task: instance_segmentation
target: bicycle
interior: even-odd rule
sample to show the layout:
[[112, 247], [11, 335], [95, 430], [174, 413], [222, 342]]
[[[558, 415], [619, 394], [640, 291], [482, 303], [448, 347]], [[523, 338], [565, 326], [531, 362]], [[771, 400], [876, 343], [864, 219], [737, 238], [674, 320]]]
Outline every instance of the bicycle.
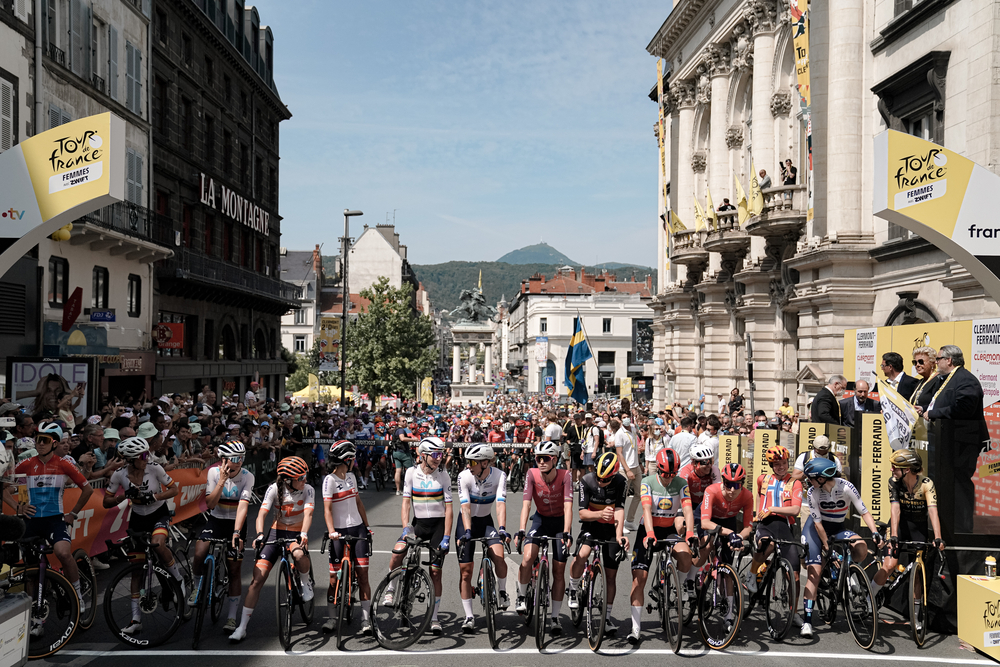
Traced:
[[866, 572], [861, 566], [853, 561], [851, 545], [853, 541], [859, 538], [829, 540], [830, 549], [822, 568], [817, 592], [816, 605], [823, 621], [830, 625], [835, 621], [838, 602], [844, 604], [849, 627], [858, 645], [867, 650], [871, 648], [877, 639], [877, 611]]
[[96, 574], [89, 556], [83, 549], [76, 549], [72, 555], [78, 567], [80, 587], [80, 595], [85, 604], [87, 611], [81, 612], [80, 621], [80, 630], [87, 630], [91, 627], [96, 617], [97, 600], [96, 589]]
[[[279, 577], [276, 587], [276, 610], [279, 638], [282, 648], [286, 650], [291, 646], [291, 627], [295, 607], [298, 606], [303, 623], [307, 626], [312, 622], [315, 604], [315, 597], [307, 601], [303, 601], [300, 577], [302, 576], [295, 567], [295, 559], [291, 555], [290, 545], [298, 543], [301, 538], [277, 538], [273, 541], [262, 543], [256, 548], [255, 561], [260, 560], [262, 549], [268, 545], [277, 545], [282, 549], [278, 563]], [[308, 574], [310, 582], [314, 584], [314, 571], [310, 559], [310, 568]], [[307, 551], [305, 556], [309, 558]]]
[[[201, 588], [195, 605], [194, 622], [195, 620], [192, 647], [196, 651], [200, 641], [203, 623], [206, 612], [209, 608], [212, 625], [219, 621], [225, 601], [228, 595], [229, 581], [229, 574], [225, 556], [232, 543], [227, 539], [209, 537], [203, 540], [212, 544], [205, 558]], [[192, 549], [198, 540], [191, 540], [187, 548]], [[187, 559], [190, 561], [190, 552]]]
[[[333, 604], [337, 610], [337, 648], [341, 649], [343, 645], [343, 633], [344, 627], [352, 622], [354, 601], [359, 599], [359, 585], [357, 575], [352, 560], [353, 544], [360, 541], [371, 541], [369, 536], [364, 537], [336, 534], [335, 539], [339, 539], [345, 542], [343, 554], [340, 561], [340, 569], [336, 577], [336, 585], [332, 587], [328, 596], [328, 603]], [[324, 553], [330, 539], [329, 533], [325, 531], [321, 547], [320, 553]]]
[[[21, 563], [13, 566], [4, 584], [10, 592], [30, 592], [32, 602], [29, 625], [30, 629], [30, 639], [27, 653], [30, 660], [53, 655], [69, 642], [80, 625], [80, 602], [74, 587], [63, 574], [48, 567], [48, 555], [54, 552], [52, 545], [47, 544], [41, 536], [19, 540], [22, 556]], [[37, 561], [38, 565], [29, 566], [24, 563]]]
[[[474, 588], [474, 593], [480, 600], [485, 615], [489, 639], [491, 647], [495, 650], [500, 646], [497, 637], [495, 615], [498, 610], [498, 601], [497, 580], [495, 572], [495, 566], [491, 558], [488, 542], [498, 538], [494, 537], [479, 537], [468, 541], [481, 543], [481, 562], [476, 584]], [[502, 542], [507, 553], [510, 553], [509, 544]], [[459, 551], [462, 548], [460, 540]]]
[[521, 454], [516, 456], [511, 456], [512, 460], [508, 477], [508, 490], [512, 492], [517, 492], [524, 489], [526, 472], [525, 471], [524, 457]]
[[[705, 645], [714, 650], [726, 649], [735, 637], [743, 614], [742, 585], [734, 568], [730, 565], [719, 561], [717, 550], [717, 541], [711, 540], [709, 548], [709, 559], [699, 573], [700, 584], [697, 596], [697, 606], [700, 632]], [[710, 538], [720, 533], [721, 525], [704, 534]]]
[[[884, 606], [896, 591], [906, 585], [908, 590], [907, 605], [911, 635], [918, 647], [922, 647], [926, 641], [927, 629], [926, 607], [927, 599], [926, 567], [924, 560], [924, 552], [933, 553], [937, 548], [933, 542], [900, 541], [894, 544], [900, 551], [912, 552], [914, 556], [902, 571], [897, 570], [897, 575], [893, 581], [887, 583], [874, 598], [878, 609]], [[939, 558], [940, 562], [936, 575], [940, 580], [945, 564], [944, 558]], [[875, 562], [880, 568], [882, 558], [876, 555]]]
[[662, 540], [656, 540], [653, 548], [656, 549], [655, 559], [650, 571], [656, 575], [651, 583], [648, 595], [651, 602], [646, 605], [646, 611], [651, 614], [656, 611], [661, 626], [674, 653], [680, 653], [683, 627], [682, 594], [680, 576], [671, 554], [674, 545], [684, 541], [680, 536], [674, 535]]
[[[391, 650], [402, 650], [416, 642], [428, 628], [431, 622], [435, 594], [429, 574], [421, 565], [431, 565], [439, 550], [411, 534], [404, 539], [409, 551], [404, 563], [387, 574], [378, 587], [372, 599], [371, 619], [375, 637], [381, 647]], [[385, 604], [385, 594], [391, 582], [393, 586], [393, 593], [390, 602]], [[425, 546], [430, 552], [430, 560], [421, 561], [421, 551]], [[399, 554], [403, 551], [394, 548], [392, 553]]]
[[[176, 631], [182, 622], [190, 617], [190, 612], [185, 613], [184, 591], [179, 583], [166, 569], [158, 564], [151, 533], [143, 533], [127, 530], [128, 538], [116, 544], [109, 540], [105, 541], [109, 550], [124, 549], [127, 542], [143, 553], [135, 553], [131, 563], [117, 573], [106, 588], [103, 603], [105, 619], [111, 632], [124, 644], [141, 647], [154, 647], [166, 642]], [[130, 634], [125, 631], [134, 618], [132, 590], [134, 580], [138, 585], [139, 598], [137, 602], [141, 617], [141, 629], [135, 634]]]
[[[741, 614], [744, 619], [750, 616], [758, 602], [764, 609], [768, 633], [773, 640], [780, 642], [786, 637], [791, 626], [797, 600], [793, 569], [789, 561], [780, 554], [779, 546], [790, 546], [801, 550], [805, 548], [801, 543], [765, 537], [760, 540], [759, 548], [764, 548], [768, 543], [774, 546], [770, 555], [764, 560], [761, 571], [756, 575], [746, 574], [757, 577], [757, 593], [749, 593], [746, 610]], [[752, 554], [749, 550], [743, 557], [738, 572], [744, 572], [743, 562], [749, 565], [752, 560]], [[741, 585], [746, 588], [741, 576]]]
[[[527, 604], [524, 620], [535, 637], [536, 648], [540, 651], [544, 648], [546, 629], [546, 621], [551, 599], [551, 587], [549, 583], [550, 572], [549, 559], [549, 547], [551, 540], [560, 539], [556, 537], [542, 536], [529, 536], [539, 541], [539, 548], [532, 565], [532, 571], [525, 597]], [[525, 536], [521, 536], [518, 546], [518, 553], [522, 555]]]
[[587, 631], [588, 643], [592, 651], [598, 651], [603, 641], [605, 622], [607, 611], [607, 594], [606, 575], [601, 562], [601, 553], [605, 545], [622, 546], [615, 561], [619, 563], [626, 558], [625, 539], [620, 544], [615, 540], [599, 540], [590, 538], [588, 533], [581, 537], [574, 557], [578, 557], [580, 546], [587, 544], [591, 546], [591, 557], [585, 568], [581, 582], [579, 596], [580, 604], [571, 613], [572, 624], [578, 627], [585, 615], [587, 619]]

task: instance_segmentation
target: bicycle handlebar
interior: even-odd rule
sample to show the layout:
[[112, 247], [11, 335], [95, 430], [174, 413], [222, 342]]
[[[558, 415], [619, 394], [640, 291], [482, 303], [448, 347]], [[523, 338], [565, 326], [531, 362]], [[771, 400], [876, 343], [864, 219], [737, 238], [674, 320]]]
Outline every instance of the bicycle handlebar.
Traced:
[[333, 540], [341, 540], [349, 542], [369, 541], [369, 535], [361, 537], [343, 534], [341, 533], [335, 533], [336, 537], [331, 538], [329, 532], [325, 531], [322, 539], [320, 553], [324, 553], [329, 542]]

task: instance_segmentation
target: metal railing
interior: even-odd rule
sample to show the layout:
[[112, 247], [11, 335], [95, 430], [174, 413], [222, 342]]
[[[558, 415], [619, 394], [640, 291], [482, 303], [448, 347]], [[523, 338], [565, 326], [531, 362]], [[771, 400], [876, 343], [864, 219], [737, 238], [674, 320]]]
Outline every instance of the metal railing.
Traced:
[[173, 246], [173, 229], [169, 221], [154, 215], [145, 207], [127, 202], [118, 202], [98, 209], [78, 219], [77, 222], [90, 224], [124, 234], [136, 238], [169, 247]]
[[301, 299], [301, 290], [298, 286], [237, 266], [216, 258], [209, 257], [185, 248], [178, 248], [173, 258], [164, 261], [164, 265], [179, 272], [182, 278], [188, 276], [221, 286], [234, 288], [241, 291], [288, 301], [297, 301]]
[[64, 67], [66, 66], [65, 52], [57, 47], [53, 44], [49, 42], [48, 46], [47, 55], [55, 62]]
[[96, 74], [93, 74], [91, 80], [92, 85], [101, 93], [106, 93], [107, 91], [105, 81], [104, 79]]

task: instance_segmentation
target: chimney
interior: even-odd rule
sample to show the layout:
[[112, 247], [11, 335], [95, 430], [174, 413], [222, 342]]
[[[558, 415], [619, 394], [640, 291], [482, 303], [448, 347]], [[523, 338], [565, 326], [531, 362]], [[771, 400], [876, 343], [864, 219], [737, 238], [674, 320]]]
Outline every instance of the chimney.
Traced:
[[603, 292], [607, 290], [606, 284], [607, 280], [607, 276], [602, 274], [593, 278], [592, 285], [597, 292]]
[[652, 276], [647, 274], [645, 282], [647, 287], [647, 289], [652, 290]]
[[543, 274], [537, 273], [530, 277], [528, 287], [529, 287], [528, 292], [532, 294], [541, 294], [541, 288], [545, 281]]

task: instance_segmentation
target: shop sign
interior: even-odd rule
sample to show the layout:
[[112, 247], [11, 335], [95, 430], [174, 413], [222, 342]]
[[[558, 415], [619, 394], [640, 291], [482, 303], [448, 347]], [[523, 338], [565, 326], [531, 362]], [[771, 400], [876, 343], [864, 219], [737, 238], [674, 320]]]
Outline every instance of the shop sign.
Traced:
[[159, 348], [168, 349], [183, 349], [184, 345], [184, 327], [183, 323], [164, 323], [160, 322], [154, 327], [153, 336]]

